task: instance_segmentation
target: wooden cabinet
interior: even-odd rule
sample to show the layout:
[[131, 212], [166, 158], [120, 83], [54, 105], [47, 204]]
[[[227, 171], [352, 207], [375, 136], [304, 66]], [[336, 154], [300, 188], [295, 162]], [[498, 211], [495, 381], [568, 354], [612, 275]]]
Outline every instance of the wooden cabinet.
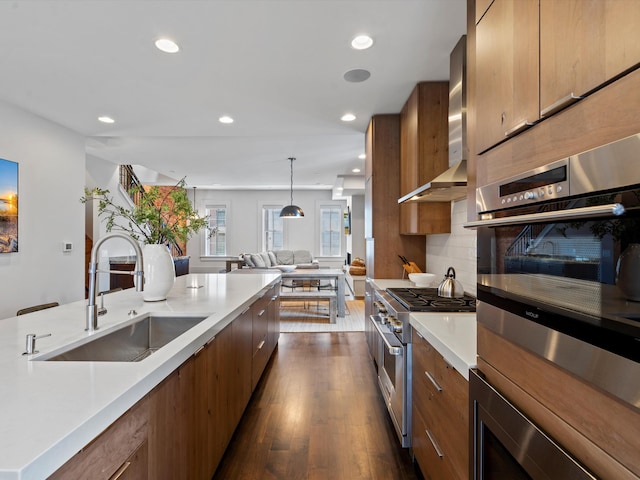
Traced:
[[[178, 480], [211, 479], [243, 414], [255, 385], [277, 343], [279, 334], [279, 283], [268, 290], [263, 298], [247, 309], [215, 336], [210, 339], [189, 358], [102, 434], [53, 474], [52, 479], [130, 479]], [[265, 342], [261, 350], [267, 358], [256, 358], [253, 350], [254, 338]], [[258, 312], [258, 321], [254, 322], [254, 310]]]
[[279, 283], [271, 288], [268, 293], [269, 299], [269, 303], [267, 308], [268, 312], [268, 324], [267, 347], [270, 357], [278, 343], [280, 330], [280, 294], [281, 286]]
[[195, 454], [196, 442], [194, 435], [195, 417], [197, 413], [193, 408], [196, 392], [196, 364], [192, 356], [149, 394], [150, 421], [149, 438], [149, 477], [156, 479], [184, 479], [195, 478], [193, 470], [195, 468], [193, 456]]
[[[448, 104], [449, 86], [448, 82], [421, 82], [415, 87], [401, 111], [400, 122], [400, 197], [404, 196], [433, 179], [448, 168]], [[409, 203], [400, 204], [400, 234], [423, 234], [450, 233], [451, 217], [451, 202], [425, 203]]]
[[120, 479], [131, 478], [147, 478], [147, 440], [149, 419], [147, 402], [145, 398], [122, 416], [100, 435], [68, 461], [53, 474], [50, 479], [98, 480], [116, 478], [120, 473]]
[[253, 318], [252, 345], [252, 391], [254, 390], [269, 359], [269, 355], [267, 343], [268, 337], [268, 306], [270, 298], [266, 294], [257, 301], [253, 308], [254, 309]]
[[494, 0], [477, 0], [475, 6], [475, 10], [472, 9], [471, 12], [475, 11], [475, 24], [476, 24], [480, 21], [482, 17], [486, 12], [489, 7], [493, 1]]
[[480, 153], [512, 136], [539, 120], [539, 29], [538, 0], [494, 0], [476, 27], [476, 62], [475, 66], [476, 82], [476, 150]]
[[414, 329], [412, 335], [413, 358], [412, 375], [412, 440], [413, 450], [423, 475], [428, 479], [467, 479], [469, 470], [468, 382]]
[[[494, 0], [487, 9], [486, 1], [476, 1], [475, 13], [478, 22], [475, 28], [476, 56], [475, 60], [477, 124], [476, 153], [482, 153], [564, 108], [636, 68], [640, 63], [640, 44], [637, 40], [637, 26], [640, 21], [640, 3], [635, 0], [523, 0]], [[485, 7], [487, 11], [478, 19], [479, 14]]]
[[640, 3], [636, 0], [540, 0], [540, 109], [542, 117], [550, 115], [574, 101], [575, 97], [581, 97], [598, 88], [632, 68], [636, 68], [640, 60], [640, 45], [637, 27], [640, 23]]
[[233, 421], [234, 428], [240, 420], [252, 393], [253, 330], [253, 316], [254, 312], [252, 308], [248, 308], [232, 323], [233, 327], [233, 343], [234, 347], [231, 357], [234, 363], [232, 367], [235, 371], [235, 376], [232, 380], [230, 388], [230, 399], [231, 411], [227, 413]]
[[365, 192], [365, 261], [368, 278], [402, 278], [404, 270], [399, 260], [395, 261], [398, 255], [402, 255], [415, 262], [424, 270], [426, 257], [426, 243], [424, 237], [400, 235], [400, 207], [397, 201], [400, 195], [400, 114], [389, 114], [387, 115], [375, 115], [371, 120], [366, 133]]

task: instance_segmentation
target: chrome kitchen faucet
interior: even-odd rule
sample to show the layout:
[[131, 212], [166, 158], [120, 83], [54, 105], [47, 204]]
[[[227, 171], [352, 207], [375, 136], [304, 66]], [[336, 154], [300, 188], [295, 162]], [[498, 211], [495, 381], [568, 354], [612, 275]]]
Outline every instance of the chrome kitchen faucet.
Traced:
[[[96, 292], [97, 272], [137, 275], [138, 279], [136, 283], [136, 291], [143, 291], [144, 273], [143, 257], [141, 248], [137, 242], [131, 237], [127, 235], [119, 233], [110, 233], [99, 239], [92, 248], [88, 273], [89, 273], [89, 285], [88, 300], [86, 316], [86, 331], [92, 332], [98, 329], [98, 309], [96, 303]], [[131, 272], [105, 270], [98, 270], [97, 261], [97, 254], [102, 244], [110, 238], [120, 238], [129, 242], [135, 248], [137, 259], [138, 270]]]

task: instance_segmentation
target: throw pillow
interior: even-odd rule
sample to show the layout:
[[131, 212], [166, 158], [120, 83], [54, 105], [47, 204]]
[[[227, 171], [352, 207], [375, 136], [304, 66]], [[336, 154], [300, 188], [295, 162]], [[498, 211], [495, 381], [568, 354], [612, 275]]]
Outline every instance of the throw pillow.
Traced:
[[263, 259], [266, 268], [273, 266], [272, 265], [269, 255], [268, 256], [267, 252], [260, 252], [260, 255]]
[[251, 254], [251, 259], [254, 264], [255, 268], [266, 268], [266, 265], [263, 258], [260, 254]]
[[275, 252], [278, 262], [278, 264], [285, 265], [292, 265], [294, 264], [293, 257], [293, 252], [289, 250], [282, 250]]
[[268, 251], [267, 253], [269, 257], [271, 264], [271, 266], [275, 266], [278, 265], [278, 261], [273, 251]]
[[306, 264], [311, 263], [313, 259], [309, 251], [307, 250], [296, 250], [293, 252], [294, 256], [294, 260], [295, 264]]

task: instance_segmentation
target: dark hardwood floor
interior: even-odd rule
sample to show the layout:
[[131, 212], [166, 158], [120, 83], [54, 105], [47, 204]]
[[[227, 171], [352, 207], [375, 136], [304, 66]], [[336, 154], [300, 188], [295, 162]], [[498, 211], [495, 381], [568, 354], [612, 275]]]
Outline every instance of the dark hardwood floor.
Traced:
[[338, 332], [334, 333], [282, 333], [279, 344], [255, 392], [215, 475], [213, 480], [246, 479], [316, 479], [320, 480], [363, 479], [417, 479], [408, 451], [400, 447], [381, 396], [378, 391], [373, 364], [369, 356], [363, 332]]

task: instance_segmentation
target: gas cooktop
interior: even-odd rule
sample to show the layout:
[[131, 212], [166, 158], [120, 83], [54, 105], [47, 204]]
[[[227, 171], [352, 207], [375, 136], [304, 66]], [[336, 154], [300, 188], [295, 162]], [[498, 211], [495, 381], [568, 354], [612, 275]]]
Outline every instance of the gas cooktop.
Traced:
[[437, 293], [437, 288], [388, 288], [386, 291], [408, 310], [416, 312], [476, 312], [476, 298], [465, 293], [463, 298], [451, 298], [439, 297]]

